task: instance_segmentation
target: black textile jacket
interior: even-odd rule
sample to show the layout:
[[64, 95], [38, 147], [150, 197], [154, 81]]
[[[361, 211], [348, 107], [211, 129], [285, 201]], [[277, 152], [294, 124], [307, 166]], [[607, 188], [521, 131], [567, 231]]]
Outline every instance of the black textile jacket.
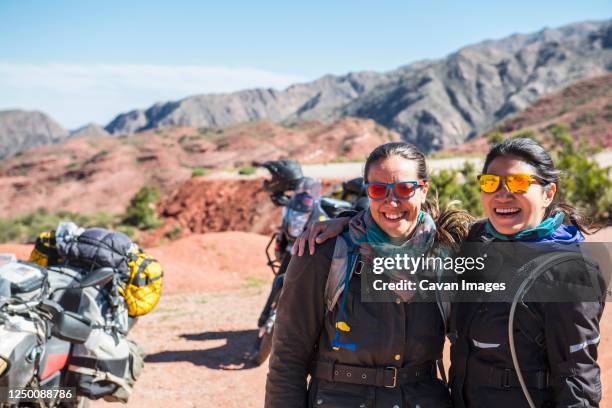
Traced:
[[436, 303], [361, 302], [361, 278], [358, 274], [351, 279], [346, 306], [346, 320], [351, 330], [341, 336], [341, 342], [357, 344], [356, 352], [342, 348], [335, 352], [331, 347], [339, 306], [329, 313], [325, 305], [324, 292], [336, 239], [331, 239], [317, 247], [316, 254], [292, 258], [287, 271], [277, 314], [267, 380], [265, 404], [266, 408], [317, 407], [398, 407], [443, 408], [451, 406], [449, 391], [441, 380], [431, 378], [393, 388], [358, 385], [309, 378], [310, 369], [316, 361], [323, 361], [370, 367], [407, 367], [432, 362], [441, 357], [444, 340], [444, 325], [442, 316]]
[[[598, 407], [601, 395], [600, 369], [597, 363], [597, 347], [600, 336], [599, 322], [604, 308], [603, 295], [601, 302], [527, 302], [525, 307], [517, 307], [514, 335], [518, 359], [525, 377], [530, 379], [529, 391], [537, 407]], [[452, 309], [450, 326], [452, 332], [450, 383], [454, 408], [516, 408], [529, 407], [516, 378], [510, 352], [508, 333], [508, 320], [511, 304], [507, 303], [454, 303]], [[555, 274], [569, 279], [579, 279], [580, 271], [576, 269], [576, 264], [570, 261], [556, 267]], [[472, 227], [467, 241], [485, 241], [483, 223], [477, 223]], [[519, 268], [524, 260], [505, 256], [503, 268]]]

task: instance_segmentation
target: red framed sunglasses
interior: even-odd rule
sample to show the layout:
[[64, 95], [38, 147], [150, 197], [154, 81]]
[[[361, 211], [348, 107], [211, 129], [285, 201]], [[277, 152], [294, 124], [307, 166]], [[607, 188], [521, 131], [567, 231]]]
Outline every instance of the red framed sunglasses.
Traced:
[[374, 182], [366, 184], [368, 197], [373, 200], [385, 200], [389, 195], [390, 190], [393, 190], [395, 197], [399, 199], [408, 199], [414, 196], [417, 189], [425, 184], [426, 180], [415, 180], [411, 181], [404, 181], [392, 183], [388, 183]]

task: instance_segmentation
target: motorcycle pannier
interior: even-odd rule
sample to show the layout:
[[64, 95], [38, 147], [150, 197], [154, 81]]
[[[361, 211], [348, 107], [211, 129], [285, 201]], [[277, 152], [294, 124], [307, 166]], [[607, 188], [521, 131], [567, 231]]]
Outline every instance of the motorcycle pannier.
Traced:
[[134, 373], [140, 370], [134, 369], [134, 365], [142, 365], [143, 353], [135, 355], [140, 348], [130, 345], [130, 341], [124, 337], [128, 327], [127, 318], [127, 311], [121, 302], [111, 310], [112, 306], [108, 300], [108, 293], [103, 289], [88, 287], [83, 290], [79, 309], [79, 313], [92, 321], [93, 325], [91, 333], [84, 344], [74, 344], [70, 357], [67, 378], [68, 386], [77, 388], [78, 393], [92, 399], [103, 398], [108, 401], [117, 401], [126, 402], [131, 394], [135, 378]]
[[10, 288], [10, 296], [16, 297], [25, 301], [31, 300], [40, 295], [44, 284], [46, 272], [37, 265], [26, 263], [20, 261], [18, 262], [13, 262], [0, 266], [0, 278], [9, 284]]

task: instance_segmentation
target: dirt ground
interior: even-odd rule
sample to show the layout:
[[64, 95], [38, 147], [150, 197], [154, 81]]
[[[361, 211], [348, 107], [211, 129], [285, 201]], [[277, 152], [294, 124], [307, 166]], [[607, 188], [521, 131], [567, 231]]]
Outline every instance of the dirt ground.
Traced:
[[[157, 308], [147, 316], [142, 317], [131, 332], [131, 337], [143, 345], [147, 352], [145, 369], [136, 386], [128, 407], [164, 408], [171, 407], [262, 407], [267, 366], [254, 367], [245, 363], [256, 336], [256, 322], [261, 308], [265, 301], [272, 276], [265, 264], [264, 249], [268, 236], [235, 232], [191, 236], [160, 247], [150, 249], [151, 253], [161, 261], [165, 268], [164, 293]], [[612, 406], [608, 396], [612, 393], [612, 313], [608, 308], [602, 320], [601, 340], [599, 362], [602, 368], [602, 379], [604, 390], [604, 401], [602, 407]], [[0, 252], [15, 252], [21, 258], [27, 258], [31, 246], [0, 245]], [[612, 242], [612, 228], [597, 235], [596, 240]], [[100, 408], [109, 404], [98, 400], [92, 406]]]

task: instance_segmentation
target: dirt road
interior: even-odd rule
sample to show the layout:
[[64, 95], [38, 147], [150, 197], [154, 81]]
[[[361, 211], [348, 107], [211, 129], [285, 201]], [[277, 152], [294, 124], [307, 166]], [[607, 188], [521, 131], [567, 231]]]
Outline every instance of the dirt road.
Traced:
[[[267, 240], [265, 236], [235, 232], [191, 236], [150, 251], [163, 262], [166, 271], [163, 295], [157, 308], [150, 314], [141, 318], [131, 333], [131, 337], [143, 345], [147, 352], [145, 371], [135, 387], [135, 392], [127, 407], [138, 408], [199, 407], [263, 407], [266, 366], [254, 367], [245, 363], [256, 335], [256, 322], [271, 282], [271, 273], [266, 269], [263, 251]], [[602, 367], [602, 379], [604, 391], [604, 407], [612, 405], [607, 402], [612, 391], [612, 312], [607, 310], [601, 324], [601, 338], [599, 362]], [[0, 246], [0, 252], [16, 252], [21, 257], [27, 257], [31, 246]], [[599, 240], [612, 242], [612, 228], [597, 235]], [[108, 403], [97, 401], [92, 405], [97, 408], [108, 407]]]
[[[314, 164], [302, 166], [303, 172], [305, 176], [322, 179], [348, 179], [361, 176], [363, 171], [364, 162], [349, 162], [345, 163]], [[480, 169], [483, 164], [483, 159], [470, 157], [451, 157], [453, 158], [433, 159], [427, 159], [428, 170], [431, 172], [447, 169], [461, 169], [466, 161], [474, 165], [476, 169]], [[240, 175], [235, 171], [216, 172], [210, 175], [209, 178], [220, 179], [237, 179], [268, 176], [268, 172], [264, 169], [258, 169], [255, 175], [249, 176]], [[600, 166], [612, 166], [612, 151], [603, 151], [594, 156]]]

